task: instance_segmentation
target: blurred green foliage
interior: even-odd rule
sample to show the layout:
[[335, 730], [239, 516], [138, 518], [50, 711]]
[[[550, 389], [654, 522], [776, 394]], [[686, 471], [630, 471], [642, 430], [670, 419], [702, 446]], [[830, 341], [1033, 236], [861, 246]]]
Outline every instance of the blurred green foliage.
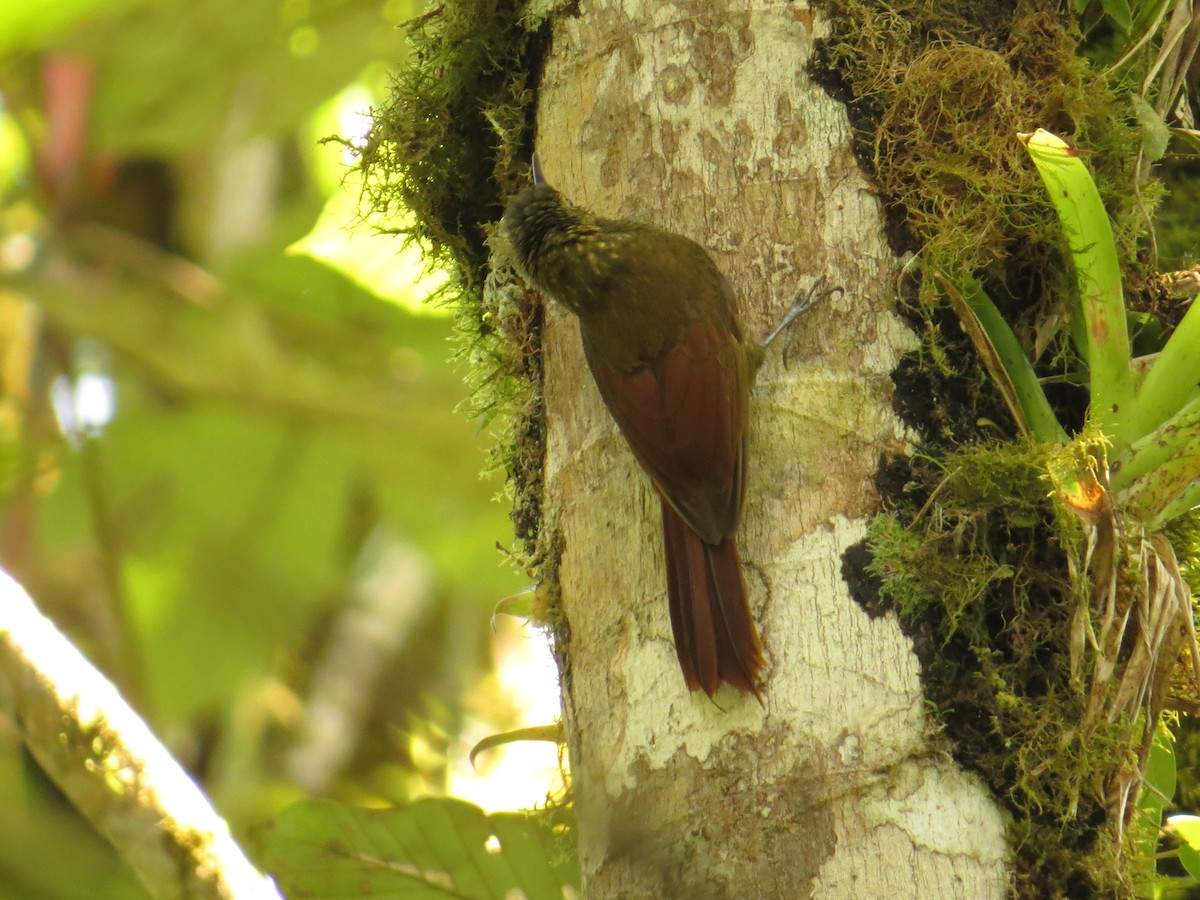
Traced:
[[[340, 616], [372, 591], [373, 541], [415, 549], [433, 583], [364, 692], [369, 694], [347, 756], [330, 771], [318, 794], [393, 802], [440, 781], [446, 762], [413, 758], [410, 740], [452, 748], [465, 715], [464, 689], [487, 673], [490, 610], [524, 581], [495, 548], [511, 534], [498, 480], [481, 478], [489, 440], [455, 410], [466, 392], [452, 365], [449, 320], [430, 307], [418, 313], [307, 256], [286, 252], [312, 228], [330, 201], [317, 170], [317, 154], [340, 155], [342, 147], [313, 145], [318, 110], [351, 84], [378, 96], [388, 69], [404, 60], [403, 21], [419, 12], [416, 0], [319, 0], [8, 3], [0, 11], [0, 548], [0, 564], [24, 582], [40, 605], [135, 701], [180, 758], [199, 777], [240, 832], [304, 793], [289, 776], [288, 760], [299, 739], [299, 710], [318, 679]], [[140, 889], [110, 851], [38, 772], [0, 712], [0, 898], [139, 897]], [[65, 398], [101, 384], [116, 392], [112, 420], [61, 428]], [[85, 76], [58, 83], [63, 59]]]

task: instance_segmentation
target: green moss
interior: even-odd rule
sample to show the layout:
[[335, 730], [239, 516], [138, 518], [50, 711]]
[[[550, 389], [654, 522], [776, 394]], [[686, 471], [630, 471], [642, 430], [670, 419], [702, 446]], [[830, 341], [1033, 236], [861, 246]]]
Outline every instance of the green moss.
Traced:
[[[1075, 369], [1064, 334], [1071, 317], [1062, 314], [1076, 291], [1061, 229], [1036, 173], [1016, 135], [1043, 127], [1063, 136], [1084, 155], [1109, 212], [1120, 258], [1134, 261], [1161, 189], [1137, 170], [1140, 140], [1131, 93], [1101, 66], [1089, 63], [1075, 19], [1059, 3], [1034, 0], [956, 0], [935, 4], [919, 1], [831, 0], [832, 35], [822, 48], [822, 66], [847, 89], [857, 149], [886, 202], [895, 249], [919, 253], [924, 269], [969, 274], [981, 281], [1027, 347], [1042, 342], [1039, 373], [1067, 380]], [[934, 279], [919, 283], [913, 303], [928, 359], [935, 359], [944, 371], [965, 371], [974, 367], [973, 353], [948, 323]], [[1068, 425], [1083, 424], [1079, 393], [1064, 388], [1050, 397]], [[1148, 49], [1121, 68], [1123, 78], [1140, 80], [1150, 57]], [[961, 435], [972, 434], [971, 417], [964, 409], [963, 427], [952, 429]]]
[[[1110, 789], [1116, 771], [1138, 757], [1145, 724], [1095, 715], [1095, 705], [1107, 703], [1107, 681], [1092, 687], [1089, 667], [1096, 660], [1084, 637], [1093, 591], [1079, 516], [1059, 505], [1046, 474], [1054, 463], [1049, 450], [994, 442], [1014, 433], [1008, 413], [929, 278], [904, 297], [904, 308], [922, 337], [922, 351], [902, 363], [896, 375], [896, 408], [921, 435], [926, 456], [890, 462], [883, 484], [904, 485], [885, 499], [895, 512], [875, 519], [867, 540], [881, 601], [898, 613], [923, 662], [925, 687], [958, 759], [982, 775], [1011, 813], [1015, 890], [1022, 897], [1126, 895], [1147, 858], [1118, 848]], [[1060, 224], [1015, 133], [1045, 128], [1063, 136], [1084, 155], [1110, 215], [1120, 258], [1135, 261], [1160, 190], [1138, 167], [1140, 140], [1131, 91], [1145, 75], [1154, 47], [1141, 48], [1114, 76], [1106, 62], [1094, 65], [1074, 17], [1057, 2], [957, 0], [932, 5], [922, 0], [830, 0], [832, 31], [822, 50], [821, 66], [847, 93], [858, 153], [885, 200], [895, 249], [919, 253], [923, 269], [969, 274], [982, 282], [1026, 346], [1043, 351], [1035, 361], [1059, 420], [1076, 431], [1084, 425], [1087, 401], [1065, 331], [1074, 285]], [[1122, 545], [1119, 528], [1112, 562], [1123, 603], [1136, 594], [1136, 556]]]
[[934, 704], [956, 758], [981, 775], [1008, 810], [1016, 894], [1031, 897], [1124, 896], [1146, 858], [1116, 844], [1106, 794], [1115, 763], [1135, 756], [1142, 732], [1136, 723], [1103, 721], [1087, 726], [1088, 673], [1072, 672], [1072, 630], [1087, 588], [1067, 575], [1082, 568], [1084, 537], [1075, 514], [1058, 507], [1047, 475], [1045, 448], [995, 444], [974, 447], [944, 458], [938, 466], [917, 464], [911, 484], [922, 505], [873, 520], [867, 542], [873, 558], [867, 571], [879, 578], [881, 599], [896, 610], [922, 661], [927, 698]]
[[537, 35], [520, 16], [524, 4], [515, 0], [451, 0], [409, 25], [411, 62], [395, 76], [389, 101], [373, 113], [373, 126], [360, 160], [371, 214], [378, 220], [406, 223], [396, 229], [419, 239], [439, 265], [450, 269], [457, 279], [456, 288], [477, 293], [482, 289], [488, 261], [487, 228], [502, 216], [504, 200], [528, 177], [533, 74], [540, 62]]
[[932, 266], [951, 271], [968, 271], [995, 284], [1015, 287], [1021, 274], [1044, 272], [1060, 244], [1060, 228], [1015, 132], [1043, 127], [1062, 135], [1085, 153], [1115, 224], [1119, 248], [1127, 260], [1145, 226], [1145, 214], [1131, 190], [1140, 138], [1129, 98], [1078, 53], [1082, 40], [1074, 20], [1056, 3], [963, 0], [932, 5], [919, 0], [884, 3], [838, 0], [832, 4], [834, 33], [825, 49], [825, 62], [846, 82], [854, 98], [850, 104], [861, 155], [869, 161], [875, 179], [903, 220], [908, 241]]
[[454, 305], [459, 352], [470, 387], [464, 409], [498, 431], [495, 464], [506, 471], [508, 489], [513, 493], [515, 530], [533, 557], [540, 524], [540, 486], [545, 426], [541, 402], [540, 342], [542, 311], [537, 298], [515, 283], [506, 267], [492, 265], [490, 237], [503, 212], [505, 200], [529, 179], [534, 94], [546, 37], [539, 23], [524, 16], [525, 4], [516, 0], [452, 0], [437, 6], [409, 26], [411, 62], [395, 76], [389, 101], [373, 113], [373, 128], [360, 158], [367, 218], [383, 230], [420, 243], [432, 266], [448, 271], [451, 279], [439, 299]]

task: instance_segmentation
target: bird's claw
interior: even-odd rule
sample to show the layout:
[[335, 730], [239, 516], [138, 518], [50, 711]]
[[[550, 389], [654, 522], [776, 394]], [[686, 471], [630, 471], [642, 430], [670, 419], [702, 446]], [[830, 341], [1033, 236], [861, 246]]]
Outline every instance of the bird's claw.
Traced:
[[[826, 277], [821, 274], [806, 291], [800, 288], [795, 294], [790, 308], [779, 323], [761, 344], [765, 349], [797, 319], [822, 300], [834, 294], [844, 294], [844, 290], [841, 286], [825, 289]], [[792, 337], [790, 332], [783, 350], [783, 359], [785, 367]]]

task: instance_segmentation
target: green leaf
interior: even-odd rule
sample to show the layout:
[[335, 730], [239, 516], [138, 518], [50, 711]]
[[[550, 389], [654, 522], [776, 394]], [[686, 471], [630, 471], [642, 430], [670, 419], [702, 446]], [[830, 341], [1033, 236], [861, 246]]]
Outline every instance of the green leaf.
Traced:
[[1113, 462], [1110, 485], [1119, 493], [1124, 503], [1140, 521], [1162, 524], [1163, 515], [1200, 477], [1200, 425], [1200, 395], [1190, 402], [1179, 412], [1149, 434], [1137, 440]]
[[1109, 219], [1093, 180], [1076, 152], [1056, 136], [1039, 128], [1035, 133], [1019, 135], [1043, 180], [1067, 237], [1078, 283], [1085, 334], [1083, 352], [1090, 373], [1091, 417], [1110, 438], [1117, 434], [1117, 425], [1127, 413], [1132, 401], [1131, 355], [1120, 271]]
[[1104, 10], [1121, 30], [1127, 33], [1131, 30], [1133, 22], [1132, 12], [1127, 0], [1101, 0], [1101, 5]]
[[1039, 382], [1015, 335], [991, 299], [975, 279], [968, 277], [953, 279], [935, 272], [944, 291], [950, 298], [965, 330], [974, 344], [995, 384], [999, 388], [1023, 433], [1039, 441], [1065, 443], [1068, 437], [1051, 409]]
[[1178, 857], [1185, 870], [1194, 878], [1200, 879], [1200, 816], [1182, 814], [1170, 816], [1164, 829], [1181, 841], [1181, 845], [1178, 849]]
[[1178, 857], [1185, 870], [1192, 878], [1200, 880], [1200, 852], [1188, 845], [1183, 845], [1178, 848]]
[[1178, 413], [1191, 401], [1200, 395], [1200, 327], [1200, 304], [1193, 303], [1148, 372], [1138, 392], [1137, 399], [1122, 428], [1129, 440], [1135, 440], [1148, 434]]
[[296, 897], [503, 898], [519, 895], [534, 900], [561, 900], [567, 887], [579, 891], [578, 865], [573, 848], [549, 825], [547, 814], [503, 813], [487, 815], [476, 806], [451, 798], [425, 798], [402, 808], [364, 809], [325, 801], [303, 802], [287, 808], [263, 834], [263, 860], [287, 896]]
[[1134, 104], [1135, 113], [1141, 130], [1143, 149], [1148, 160], [1152, 162], [1160, 160], [1165, 154], [1171, 135], [1170, 129], [1162, 117], [1150, 104], [1140, 97], [1134, 97]]
[[1200, 505], [1200, 480], [1193, 483], [1174, 500], [1168, 503], [1157, 516], [1156, 523], [1167, 523], [1180, 516], [1191, 511]]

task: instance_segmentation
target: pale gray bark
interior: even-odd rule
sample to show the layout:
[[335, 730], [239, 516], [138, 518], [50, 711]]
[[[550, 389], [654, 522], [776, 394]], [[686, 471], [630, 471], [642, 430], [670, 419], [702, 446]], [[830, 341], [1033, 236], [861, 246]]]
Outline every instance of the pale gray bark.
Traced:
[[550, 428], [546, 473], [548, 525], [565, 539], [560, 584], [569, 631], [563, 680], [586, 894], [592, 897], [998, 897], [1006, 891], [1002, 818], [982, 785], [928, 748], [917, 661], [892, 616], [872, 620], [852, 601], [841, 578], [841, 552], [860, 538], [877, 502], [872, 482], [880, 452], [902, 448], [905, 436], [890, 410], [890, 370], [914, 340], [889, 309], [895, 267], [883, 240], [881, 208], [852, 157], [845, 110], [810, 81], [805, 69], [822, 22], [800, 3], [593, 1], [557, 22], [540, 96], [537, 141], [547, 179], [578, 203], [603, 214], [641, 219], [687, 234], [707, 246], [736, 289], [751, 334], [764, 335], [795, 293], [822, 273], [847, 290], [802, 320], [786, 367], [777, 346], [769, 354], [753, 396], [748, 500], [740, 537], [748, 580], [769, 663], [764, 707], [726, 687], [714, 703], [686, 690], [674, 656], [667, 611], [658, 501], [604, 409], [583, 363], [574, 319], [552, 307], [546, 331], [546, 397]]

